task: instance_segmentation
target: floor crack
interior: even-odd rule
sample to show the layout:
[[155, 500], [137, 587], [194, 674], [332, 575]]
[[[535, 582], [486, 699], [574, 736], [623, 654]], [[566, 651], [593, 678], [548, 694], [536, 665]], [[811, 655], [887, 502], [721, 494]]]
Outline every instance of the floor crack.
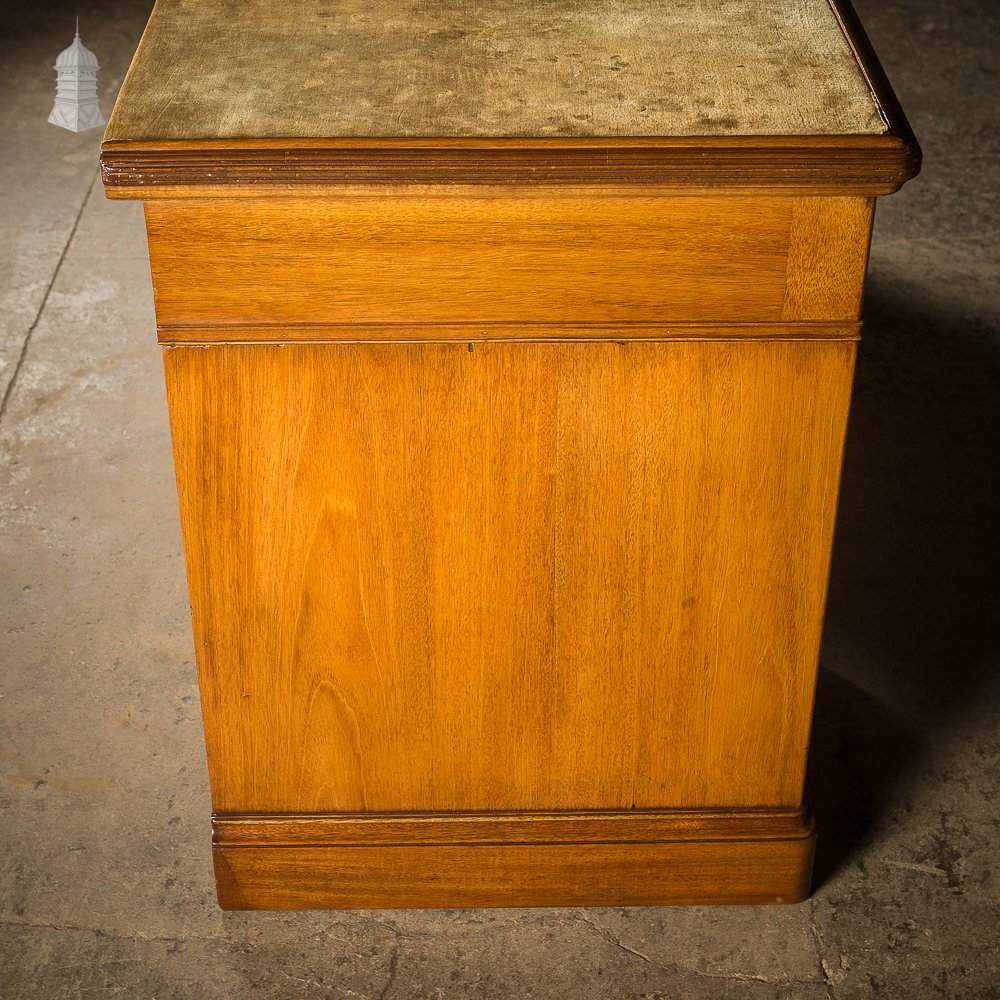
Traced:
[[808, 901], [809, 909], [809, 918], [808, 925], [816, 947], [817, 959], [822, 975], [822, 981], [830, 998], [834, 997], [833, 984], [824, 957], [824, 944], [816, 920], [815, 903], [813, 898]]
[[387, 983], [379, 995], [378, 1000], [385, 1000], [395, 983], [397, 976], [399, 953], [398, 939], [394, 944], [391, 953], [389, 963], [389, 975]]
[[[822, 979], [803, 979], [750, 974], [737, 972], [713, 973], [671, 962], [656, 961], [643, 952], [624, 943], [608, 929], [586, 914], [581, 912], [578, 919], [586, 924], [610, 945], [665, 973], [673, 975], [692, 976], [706, 979], [790, 986], [824, 986], [829, 997], [834, 997], [832, 982], [821, 959]], [[5, 920], [0, 917], [0, 926], [68, 932], [85, 932], [113, 939], [137, 942], [159, 942], [173, 944], [198, 941], [215, 942], [226, 939], [217, 936], [183, 935], [152, 935], [119, 933], [101, 928], [79, 925]], [[391, 921], [370, 917], [361, 917], [360, 922], [376, 926], [390, 932], [394, 938], [388, 966], [388, 979], [378, 996], [378, 1000], [387, 1000], [398, 978], [398, 969], [402, 943], [417, 938], [441, 938], [436, 934], [410, 934], [403, 931]], [[810, 927], [819, 944], [818, 930], [811, 920]], [[573, 921], [563, 921], [565, 926], [573, 926]]]
[[26, 359], [32, 336], [40, 321], [54, 285], [63, 265], [100, 171], [98, 169], [93, 175], [50, 279], [45, 289], [35, 317], [26, 334], [11, 376], [0, 402], [0, 423], [3, 420], [16, 383]]
[[774, 977], [737, 972], [723, 973], [713, 973], [678, 964], [655, 961], [644, 953], [626, 944], [616, 937], [609, 929], [604, 927], [584, 913], [580, 913], [580, 919], [587, 924], [609, 943], [622, 950], [665, 972], [676, 975], [689, 975], [712, 980], [723, 980], [741, 982], [750, 982], [774, 985], [823, 986], [832, 997], [829, 978], [823, 968], [823, 980], [815, 979], [801, 979], [785, 977]]
[[23, 921], [13, 921], [0, 919], [0, 926], [13, 928], [48, 930], [59, 932], [73, 932], [90, 933], [98, 936], [116, 940], [123, 940], [137, 942], [153, 942], [174, 943], [190, 940], [219, 940], [212, 937], [200, 937], [185, 935], [147, 935], [139, 933], [122, 933], [98, 927], [92, 927], [81, 925]]
[[610, 930], [604, 927], [585, 914], [581, 912], [580, 917], [582, 921], [590, 926], [602, 937], [607, 941], [616, 947], [624, 951], [641, 959], [648, 964], [655, 964], [647, 955], [625, 944], [619, 939], [614, 936]]

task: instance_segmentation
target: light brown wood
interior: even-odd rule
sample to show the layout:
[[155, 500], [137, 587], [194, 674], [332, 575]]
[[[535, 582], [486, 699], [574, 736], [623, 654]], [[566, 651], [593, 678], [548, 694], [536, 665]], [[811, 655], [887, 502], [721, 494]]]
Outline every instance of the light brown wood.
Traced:
[[836, 317], [860, 316], [864, 279], [866, 271], [874, 211], [874, 199], [844, 198], [817, 199], [796, 199], [792, 209], [786, 282], [782, 319], [790, 321], [824, 320]]
[[145, 209], [159, 325], [251, 323], [264, 317], [271, 323], [421, 323], [650, 322], [781, 318], [791, 201], [763, 200], [750, 212], [728, 200], [598, 199], [328, 199], [324, 200], [151, 202]]
[[173, 347], [164, 354], [215, 808], [222, 813], [744, 806], [797, 806], [800, 800], [840, 457], [854, 350], [853, 343], [688, 343], [648, 344], [345, 345]]
[[491, 324], [522, 325], [550, 323], [569, 325], [765, 322], [802, 318], [839, 321], [858, 319], [872, 204], [865, 199], [772, 199], [554, 198], [528, 201], [517, 198], [332, 198], [327, 199], [163, 202], [147, 203], [146, 213], [157, 316], [160, 327], [279, 325], [290, 337], [301, 324], [427, 326], [430, 340], [435, 326], [471, 322], [487, 332]]

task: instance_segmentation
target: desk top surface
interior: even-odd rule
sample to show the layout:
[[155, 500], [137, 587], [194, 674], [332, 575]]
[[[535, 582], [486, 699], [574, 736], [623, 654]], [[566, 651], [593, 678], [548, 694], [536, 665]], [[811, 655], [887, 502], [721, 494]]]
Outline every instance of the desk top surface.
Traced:
[[104, 140], [318, 139], [335, 137], [574, 138], [674, 136], [797, 136], [882, 135], [888, 127], [828, 0], [476, 0], [240, 0], [158, 0], [107, 129]]

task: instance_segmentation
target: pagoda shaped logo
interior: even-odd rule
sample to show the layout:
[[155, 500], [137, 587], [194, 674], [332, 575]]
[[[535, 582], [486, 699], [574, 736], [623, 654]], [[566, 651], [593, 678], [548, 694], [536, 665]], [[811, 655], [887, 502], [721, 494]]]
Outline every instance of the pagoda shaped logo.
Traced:
[[78, 133], [105, 124], [98, 103], [96, 77], [99, 65], [96, 55], [82, 44], [79, 33], [79, 18], [77, 18], [76, 34], [72, 44], [58, 55], [54, 68], [57, 73], [57, 91], [54, 105], [48, 119], [51, 123]]

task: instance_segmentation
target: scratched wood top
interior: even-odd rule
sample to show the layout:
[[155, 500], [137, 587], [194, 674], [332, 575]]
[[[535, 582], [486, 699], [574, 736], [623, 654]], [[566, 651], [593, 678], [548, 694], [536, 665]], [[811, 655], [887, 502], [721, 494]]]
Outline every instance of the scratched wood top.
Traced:
[[482, 0], [474, 4], [432, 0], [158, 0], [107, 129], [105, 141], [375, 137], [462, 137], [466, 138], [804, 135], [883, 134], [887, 126], [828, 0], [523, 0]]

